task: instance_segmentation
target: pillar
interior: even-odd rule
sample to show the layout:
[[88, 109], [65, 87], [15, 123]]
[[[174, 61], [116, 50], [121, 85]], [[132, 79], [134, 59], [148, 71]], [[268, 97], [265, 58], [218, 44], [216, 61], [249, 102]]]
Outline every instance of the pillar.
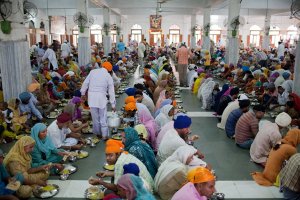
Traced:
[[298, 40], [296, 50], [295, 62], [294, 77], [293, 92], [295, 92], [299, 97], [300, 95], [300, 86], [299, 88], [300, 82], [300, 43]]
[[[84, 31], [82, 34], [79, 30], [78, 43], [78, 60], [79, 66], [83, 66], [88, 64], [91, 60], [91, 49], [90, 32], [90, 28], [86, 26], [85, 28], [84, 26]], [[88, 16], [88, 0], [82, 0], [78, 1], [78, 3], [80, 5], [77, 6], [78, 10], [77, 11], [81, 12]], [[79, 29], [80, 31], [80, 28]]]
[[265, 28], [263, 39], [262, 44], [262, 49], [270, 50], [269, 49], [270, 41], [269, 30], [270, 32], [270, 27], [271, 15], [267, 14], [265, 20], [264, 28]]
[[[21, 93], [27, 90], [27, 86], [32, 82], [30, 59], [28, 46], [29, 46], [26, 36], [27, 31], [24, 25], [23, 12], [17, 12], [9, 16], [6, 20], [11, 22], [11, 32], [8, 34], [4, 34], [0, 29], [0, 67], [2, 79], [2, 83], [4, 99], [6, 101], [12, 98], [16, 98]], [[15, 1], [10, 1], [12, 6], [12, 10], [23, 10], [23, 0], [13, 0]]]
[[[116, 17], [116, 25], [119, 29], [119, 33], [117, 30], [116, 41], [118, 43], [121, 37], [121, 29], [122, 31], [121, 22], [121, 17], [122, 16], [118, 15]], [[124, 37], [123, 40], [125, 44], [126, 42], [124, 41]]]
[[195, 32], [196, 28], [195, 30], [196, 26], [196, 15], [192, 15], [191, 18], [191, 41], [190, 45], [191, 43], [191, 48], [195, 48], [196, 46], [196, 41]]
[[203, 25], [203, 32], [202, 30], [203, 36], [202, 49], [207, 50], [209, 51], [210, 49], [210, 38], [209, 33], [210, 35], [210, 31], [209, 29], [211, 28], [207, 29], [207, 31], [205, 28], [208, 24], [209, 26], [210, 27], [210, 10], [211, 9], [207, 8], [204, 10]]
[[[103, 20], [104, 24], [106, 24], [110, 26], [108, 27], [106, 33], [105, 30], [103, 30], [103, 42], [104, 54], [107, 55], [111, 52], [111, 43], [110, 28], [111, 24], [110, 23], [110, 9], [108, 8], [103, 8]], [[104, 27], [102, 28], [104, 29]]]
[[233, 29], [231, 25], [232, 21], [237, 17], [239, 16], [240, 11], [241, 1], [239, 0], [229, 0], [228, 19], [227, 34], [226, 53], [226, 57], [225, 59], [227, 64], [233, 63], [232, 64], [236, 65], [238, 61], [239, 49], [239, 38], [238, 40], [239, 34], [239, 27], [237, 27], [236, 34], [236, 36], [232, 36], [232, 33]]

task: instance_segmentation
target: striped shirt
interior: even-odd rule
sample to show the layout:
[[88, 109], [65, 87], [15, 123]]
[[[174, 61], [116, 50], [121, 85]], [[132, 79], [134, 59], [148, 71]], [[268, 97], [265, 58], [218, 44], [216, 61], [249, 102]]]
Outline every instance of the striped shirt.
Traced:
[[254, 139], [258, 131], [258, 124], [259, 122], [255, 115], [254, 111], [251, 110], [241, 116], [236, 125], [235, 132], [235, 140], [237, 144], [241, 144], [250, 139]]
[[295, 192], [300, 192], [300, 153], [297, 153], [290, 158], [286, 166], [282, 169], [280, 174], [281, 180], [281, 185]]

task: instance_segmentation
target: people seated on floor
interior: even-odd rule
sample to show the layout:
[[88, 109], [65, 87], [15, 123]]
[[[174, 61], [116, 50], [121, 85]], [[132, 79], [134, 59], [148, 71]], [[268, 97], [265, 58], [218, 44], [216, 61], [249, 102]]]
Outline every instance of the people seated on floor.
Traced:
[[176, 151], [161, 164], [156, 175], [154, 180], [155, 182], [155, 191], [159, 194], [160, 198], [165, 199], [171, 199], [175, 192], [179, 190], [186, 181], [187, 174], [188, 170], [192, 167], [190, 164], [194, 157], [194, 154], [197, 153], [197, 150], [191, 146], [183, 146], [179, 147]]
[[290, 125], [292, 119], [291, 118], [287, 113], [283, 112], [276, 116], [275, 123], [266, 120], [262, 122], [261, 127], [260, 127], [250, 148], [250, 156], [252, 161], [261, 165], [264, 166], [266, 165], [267, 159], [271, 149], [276, 144], [282, 139], [282, 135], [281, 130], [286, 127]]
[[255, 181], [260, 185], [267, 186], [274, 186], [277, 181], [279, 173], [283, 166], [284, 162], [289, 160], [291, 156], [292, 156], [297, 153], [297, 147], [300, 143], [300, 130], [298, 129], [291, 129], [281, 141], [280, 141], [275, 145], [274, 145], [269, 154], [267, 160], [265, 167], [263, 172], [256, 172], [252, 173], [252, 176]]
[[[20, 94], [19, 93], [19, 98], [21, 102], [20, 101], [19, 108], [21, 115], [27, 115], [27, 123], [31, 124], [32, 122], [32, 120], [43, 121], [45, 120], [40, 112], [35, 105], [34, 101], [35, 102], [37, 102], [37, 101], [33, 95], [32, 95], [28, 92], [24, 92]], [[35, 119], [36, 118], [38, 119]]]
[[71, 115], [67, 113], [63, 113], [58, 116], [56, 120], [55, 120], [49, 125], [47, 129], [48, 135], [56, 148], [59, 148], [67, 150], [79, 150], [81, 149], [83, 145], [81, 141], [82, 141], [80, 133], [75, 133], [70, 130], [71, 120]]
[[[231, 111], [226, 121], [225, 130], [227, 137], [232, 138], [236, 137], [235, 136], [235, 131], [236, 125], [241, 116], [249, 111], [250, 101], [246, 95], [242, 94], [241, 94], [238, 101], [239, 106], [240, 107], [236, 109], [232, 111]], [[233, 102], [227, 106], [228, 107], [232, 104], [235, 102]], [[224, 110], [226, 111], [227, 108]], [[223, 112], [223, 114], [222, 117], [224, 114]]]
[[277, 100], [278, 93], [274, 84], [275, 83], [269, 83], [268, 86], [267, 90], [265, 92], [262, 97], [262, 103], [266, 108], [270, 108], [270, 109], [272, 108], [278, 103]]
[[187, 183], [179, 190], [178, 190], [172, 198], [172, 200], [180, 200], [184, 199], [195, 200], [202, 200], [211, 198], [212, 196], [216, 191], [215, 186], [215, 182], [216, 178], [213, 173], [206, 168], [202, 167], [196, 167], [198, 168], [191, 169], [187, 174], [187, 179], [188, 183]]
[[[19, 108], [20, 100], [16, 98], [13, 98], [8, 101], [8, 108], [12, 114], [12, 120], [11, 118], [12, 124], [12, 131], [13, 129], [15, 133], [17, 133], [22, 130], [24, 130], [27, 132], [31, 131], [30, 130], [30, 128], [26, 123], [27, 119], [27, 115], [21, 115], [20, 109]], [[11, 115], [10, 113], [9, 115]]]
[[[140, 172], [139, 175], [145, 182], [144, 182], [151, 193], [153, 191], [154, 183], [153, 179], [148, 171], [146, 167], [139, 159], [132, 155], [127, 152], [123, 152], [124, 146], [121, 141], [113, 140], [114, 139], [109, 139], [106, 143], [105, 153], [106, 155], [106, 161], [108, 165], [114, 165], [114, 171], [99, 171], [96, 175], [100, 178], [88, 180], [90, 181], [88, 182], [93, 185], [102, 185], [108, 189], [117, 192], [117, 183], [120, 178], [124, 173], [124, 165], [126, 165], [130, 163], [135, 163], [138, 167]], [[114, 177], [114, 183], [108, 183], [103, 180], [104, 177]]]
[[143, 124], [137, 124], [139, 125], [135, 125], [134, 128], [137, 132], [141, 141], [145, 143], [148, 143], [148, 132], [146, 128]]
[[160, 110], [159, 114], [155, 117], [155, 121], [157, 125], [158, 129], [159, 132], [163, 126], [169, 122], [173, 120], [174, 115], [175, 111], [175, 107], [173, 105], [167, 104], [168, 105], [164, 105]]
[[129, 128], [125, 128], [123, 133], [122, 134], [122, 141], [124, 145], [124, 150], [127, 151], [134, 156], [144, 163], [152, 177], [153, 179], [157, 171], [158, 165], [153, 151], [149, 145], [141, 141], [138, 134], [136, 130], [130, 127]]
[[243, 114], [239, 119], [236, 125], [235, 132], [235, 141], [237, 146], [246, 149], [250, 149], [252, 142], [253, 144], [254, 139], [257, 134], [259, 121], [261, 120], [264, 115], [265, 111], [265, 107], [261, 105], [257, 105], [253, 107], [253, 110], [249, 110], [248, 112]]
[[216, 84], [214, 80], [213, 82], [212, 80], [210, 81], [205, 85], [201, 91], [202, 101], [202, 109], [209, 110], [212, 108], [213, 104], [212, 95], [215, 84]]
[[37, 123], [32, 127], [31, 132], [31, 136], [35, 141], [35, 145], [33, 150], [31, 153], [32, 158], [32, 162], [31, 166], [34, 167], [38, 167], [44, 165], [49, 165], [50, 162], [50, 164], [53, 169], [53, 173], [55, 170], [60, 171], [64, 168], [62, 164], [59, 164], [62, 162], [63, 156], [68, 155], [64, 150], [58, 149], [55, 147], [50, 138], [47, 134], [47, 126], [42, 123]]
[[47, 180], [49, 176], [49, 172], [50, 166], [48, 165], [44, 165], [37, 167], [31, 167], [32, 160], [31, 153], [34, 149], [35, 144], [35, 140], [29, 136], [24, 136], [19, 139], [10, 150], [4, 159], [3, 163], [6, 168], [8, 173], [12, 176], [23, 176], [24, 180], [22, 184], [16, 192], [16, 194], [19, 198], [26, 199], [31, 197], [34, 186], [45, 186]]
[[223, 113], [223, 112], [229, 103], [235, 100], [237, 97], [239, 93], [239, 88], [237, 87], [231, 89], [229, 95], [224, 95], [222, 96], [218, 105], [217, 112], [216, 110], [217, 114], [217, 115], [221, 116]]
[[285, 167], [281, 170], [280, 175], [280, 179], [284, 197], [286, 199], [296, 200], [300, 198], [300, 186], [299, 182], [300, 176], [300, 166], [299, 168], [300, 162], [300, 153], [297, 153], [290, 158]]
[[174, 100], [175, 96], [174, 98], [174, 93], [172, 89], [173, 88], [167, 87], [165, 90], [161, 91], [160, 96], [156, 103], [156, 109], [157, 111], [160, 107], [163, 100], [168, 99]]
[[[158, 151], [157, 158], [159, 165], [175, 152], [178, 148], [182, 146], [188, 145], [190, 144], [186, 144], [192, 140], [197, 139], [197, 137], [193, 136], [192, 135], [192, 138], [187, 137], [189, 136], [191, 123], [192, 123], [191, 118], [185, 115], [180, 115], [175, 119], [173, 128], [169, 129], [165, 134], [162, 139], [158, 148]], [[197, 153], [200, 159], [204, 158], [203, 154], [198, 150]], [[204, 163], [203, 161], [199, 161], [199, 163]]]

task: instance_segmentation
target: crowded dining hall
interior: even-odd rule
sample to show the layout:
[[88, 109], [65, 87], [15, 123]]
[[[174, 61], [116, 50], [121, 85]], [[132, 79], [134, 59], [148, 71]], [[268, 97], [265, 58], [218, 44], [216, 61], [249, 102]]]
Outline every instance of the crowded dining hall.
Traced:
[[208, 1], [188, 0], [0, 0], [0, 200], [68, 199], [115, 200], [170, 200], [277, 199], [300, 200], [300, 0], [212, 0]]

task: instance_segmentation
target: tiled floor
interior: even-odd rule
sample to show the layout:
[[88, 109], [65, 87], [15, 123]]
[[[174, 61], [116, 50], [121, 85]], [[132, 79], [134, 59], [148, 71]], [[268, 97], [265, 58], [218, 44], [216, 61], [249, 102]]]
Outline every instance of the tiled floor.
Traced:
[[[205, 154], [205, 161], [212, 165], [217, 175], [217, 182], [216, 187], [218, 191], [224, 193], [226, 199], [281, 199], [283, 195], [278, 192], [278, 188], [274, 187], [262, 187], [256, 184], [251, 178], [250, 173], [256, 171], [262, 171], [261, 167], [249, 161], [249, 152], [236, 147], [233, 140], [227, 138], [223, 131], [217, 128], [218, 120], [213, 116], [213, 112], [205, 111], [201, 109], [201, 104], [197, 98], [187, 89], [181, 90], [184, 109], [188, 111], [188, 115], [192, 117], [192, 125], [191, 129], [194, 134], [198, 134], [201, 138], [194, 144]], [[72, 199], [83, 199], [84, 191], [89, 185], [87, 181], [90, 176], [94, 176], [97, 171], [102, 170], [102, 167], [105, 161], [104, 152], [104, 143], [101, 142], [94, 148], [87, 147], [83, 150], [87, 150], [90, 154], [86, 159], [79, 160], [74, 164], [78, 166], [78, 170], [75, 174], [71, 175], [67, 181], [60, 181], [56, 175], [51, 177], [49, 183], [57, 183], [60, 187], [60, 193], [54, 198], [63, 200]], [[124, 94], [117, 99], [117, 107], [119, 110], [122, 106], [126, 95]], [[11, 144], [6, 145], [0, 145], [6, 152], [10, 148]]]

